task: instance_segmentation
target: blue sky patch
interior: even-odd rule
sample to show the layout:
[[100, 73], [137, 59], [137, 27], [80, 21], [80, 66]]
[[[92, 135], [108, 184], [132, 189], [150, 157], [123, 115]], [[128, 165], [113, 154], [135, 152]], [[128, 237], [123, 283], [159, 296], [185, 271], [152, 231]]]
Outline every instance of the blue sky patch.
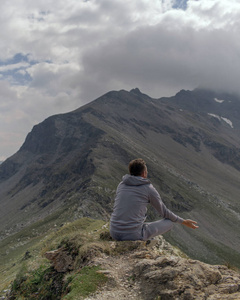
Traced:
[[0, 75], [1, 75], [0, 79], [2, 80], [7, 79], [11, 84], [16, 85], [25, 85], [29, 83], [32, 79], [28, 72], [27, 73], [27, 68], [32, 65], [36, 64], [37, 62], [30, 59], [29, 58], [29, 54], [25, 55], [21, 53], [17, 53], [11, 58], [4, 61], [0, 61]]
[[187, 8], [187, 4], [188, 0], [175, 0], [175, 2], [173, 6], [174, 9], [181, 9], [186, 10]]

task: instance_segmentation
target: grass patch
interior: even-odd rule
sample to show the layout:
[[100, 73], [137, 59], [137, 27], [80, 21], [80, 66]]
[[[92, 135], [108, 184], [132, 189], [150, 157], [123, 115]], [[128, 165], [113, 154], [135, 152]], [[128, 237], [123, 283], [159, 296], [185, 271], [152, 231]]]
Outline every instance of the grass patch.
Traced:
[[81, 269], [78, 274], [76, 274], [68, 278], [70, 291], [63, 299], [66, 300], [77, 300], [83, 298], [84, 298], [95, 292], [102, 285], [107, 282], [107, 277], [103, 274], [99, 272], [101, 267], [97, 266], [93, 266], [95, 267], [85, 267]]
[[56, 232], [53, 232], [46, 237], [42, 244], [42, 248], [41, 253], [42, 254], [47, 251], [53, 250], [58, 248], [64, 246], [64, 244], [68, 244], [68, 241], [71, 240], [71, 244], [74, 244], [74, 248], [78, 248], [82, 246], [87, 243], [90, 243], [98, 238], [99, 234], [99, 231], [105, 223], [104, 221], [100, 220], [95, 220], [87, 218], [82, 218], [70, 223], [65, 225]]

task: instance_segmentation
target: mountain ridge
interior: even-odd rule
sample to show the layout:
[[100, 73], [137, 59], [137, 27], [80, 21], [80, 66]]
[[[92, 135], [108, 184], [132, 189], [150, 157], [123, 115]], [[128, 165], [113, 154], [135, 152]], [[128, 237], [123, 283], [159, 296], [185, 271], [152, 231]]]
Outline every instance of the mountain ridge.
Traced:
[[[208, 262], [217, 263], [229, 260], [232, 264], [240, 265], [238, 251], [240, 243], [238, 234], [239, 214], [238, 196], [239, 190], [240, 150], [240, 135], [235, 113], [240, 105], [236, 98], [228, 98], [222, 94], [200, 90], [179, 92], [175, 97], [154, 99], [142, 93], [138, 88], [129, 91], [111, 91], [106, 94], [70, 113], [51, 116], [34, 127], [17, 153], [2, 163], [0, 169], [0, 205], [2, 209], [0, 213], [0, 230], [2, 239], [37, 221], [56, 213], [59, 217], [54, 221], [59, 223], [84, 217], [102, 218], [108, 220], [112, 209], [115, 191], [120, 179], [127, 171], [128, 161], [139, 156], [145, 159], [149, 167], [149, 177], [158, 190], [167, 206], [183, 217], [196, 219], [201, 226], [197, 232], [191, 233], [178, 226], [166, 238], [191, 256]], [[223, 115], [232, 122], [233, 128], [226, 122], [207, 113], [221, 115], [220, 103], [215, 100], [226, 100], [224, 106], [228, 105], [228, 115]], [[156, 211], [149, 209], [149, 220], [157, 218]], [[192, 100], [195, 104], [187, 110], [188, 103]], [[189, 248], [188, 243], [194, 246]], [[236, 108], [234, 112], [233, 104]]]

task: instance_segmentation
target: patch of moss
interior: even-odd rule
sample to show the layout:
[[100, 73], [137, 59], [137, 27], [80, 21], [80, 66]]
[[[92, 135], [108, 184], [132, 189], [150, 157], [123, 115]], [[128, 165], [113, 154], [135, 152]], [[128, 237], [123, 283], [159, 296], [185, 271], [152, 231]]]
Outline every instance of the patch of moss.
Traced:
[[97, 291], [98, 287], [102, 285], [107, 281], [107, 277], [103, 274], [99, 272], [100, 268], [99, 266], [95, 266], [93, 267], [85, 267], [80, 270], [79, 273], [72, 275], [69, 279], [68, 277], [70, 292], [62, 299], [67, 300], [75, 300], [79, 299], [84, 298]]

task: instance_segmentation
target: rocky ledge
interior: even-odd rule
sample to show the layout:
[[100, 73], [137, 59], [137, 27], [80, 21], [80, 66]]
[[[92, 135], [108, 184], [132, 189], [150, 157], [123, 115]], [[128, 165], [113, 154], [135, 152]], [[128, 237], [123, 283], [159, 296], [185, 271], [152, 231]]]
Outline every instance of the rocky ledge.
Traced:
[[[162, 236], [152, 241], [144, 242], [139, 241], [131, 242], [103, 241], [108, 244], [110, 251], [100, 251], [101, 247], [94, 246], [84, 260], [84, 264], [101, 266], [101, 273], [105, 274], [108, 278], [107, 283], [98, 291], [86, 299], [111, 299], [120, 300], [124, 299], [151, 300], [167, 300], [171, 299], [178, 300], [195, 300], [206, 299], [210, 300], [221, 299], [227, 300], [240, 299], [240, 274], [226, 266], [218, 265], [211, 265], [195, 260], [190, 259], [166, 242]], [[53, 266], [57, 272], [70, 272], [74, 263], [74, 259], [69, 252], [62, 248], [53, 253], [49, 252], [45, 255], [52, 261]]]

